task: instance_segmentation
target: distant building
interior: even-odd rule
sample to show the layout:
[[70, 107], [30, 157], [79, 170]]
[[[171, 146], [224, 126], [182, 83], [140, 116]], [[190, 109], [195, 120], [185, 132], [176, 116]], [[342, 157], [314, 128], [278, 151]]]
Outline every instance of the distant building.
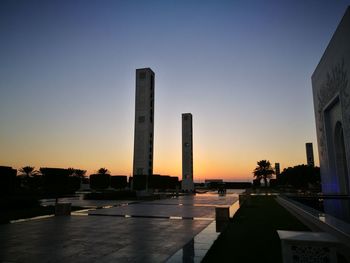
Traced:
[[223, 179], [205, 179], [205, 184], [204, 182], [205, 187], [210, 188], [217, 188], [222, 187], [224, 186], [224, 182]]
[[334, 34], [312, 76], [312, 81], [314, 106], [320, 163], [322, 190], [324, 194], [350, 194], [350, 170], [349, 172], [350, 164], [350, 8], [348, 8]]
[[178, 190], [179, 188], [179, 181], [178, 177], [177, 177], [166, 175], [153, 174], [150, 178], [149, 183], [149, 188], [160, 190], [162, 191], [167, 190]]
[[77, 176], [72, 176], [72, 169], [61, 168], [45, 167], [41, 167], [40, 172], [42, 175], [42, 190], [47, 194], [56, 196], [64, 194], [71, 194], [78, 190], [80, 187], [81, 182], [81, 178]]
[[280, 174], [280, 163], [275, 163], [275, 171], [276, 179]]
[[149, 68], [136, 69], [136, 87], [135, 110], [135, 119], [134, 142], [133, 172], [134, 179], [133, 184], [134, 189], [139, 190], [147, 189], [149, 177], [153, 174], [153, 163], [154, 115], [155, 81], [155, 73]]
[[126, 175], [111, 175], [110, 178], [110, 187], [117, 189], [123, 189], [127, 187], [128, 186], [127, 177]]
[[89, 176], [90, 188], [92, 189], [96, 189], [100, 190], [109, 188], [110, 186], [111, 178], [110, 174], [92, 174]]
[[194, 191], [193, 174], [193, 145], [192, 122], [192, 114], [190, 113], [185, 113], [183, 114], [182, 115], [182, 190], [185, 191], [189, 192]]
[[313, 148], [313, 144], [311, 143], [306, 143], [306, 151], [307, 165], [310, 166], [314, 166], [314, 159]]
[[223, 179], [205, 179], [205, 183], [213, 183], [211, 182], [219, 183], [223, 183]]
[[16, 180], [17, 170], [7, 166], [0, 166], [0, 182], [1, 188], [0, 195], [6, 195], [14, 192], [15, 190], [16, 184]]

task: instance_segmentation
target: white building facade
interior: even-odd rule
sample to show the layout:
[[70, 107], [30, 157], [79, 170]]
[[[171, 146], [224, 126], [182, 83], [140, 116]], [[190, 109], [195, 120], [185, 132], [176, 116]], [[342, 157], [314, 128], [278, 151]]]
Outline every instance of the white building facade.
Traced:
[[350, 9], [348, 8], [312, 76], [312, 81], [314, 105], [320, 163], [322, 187], [323, 193], [330, 194], [350, 194], [349, 184], [350, 139]]

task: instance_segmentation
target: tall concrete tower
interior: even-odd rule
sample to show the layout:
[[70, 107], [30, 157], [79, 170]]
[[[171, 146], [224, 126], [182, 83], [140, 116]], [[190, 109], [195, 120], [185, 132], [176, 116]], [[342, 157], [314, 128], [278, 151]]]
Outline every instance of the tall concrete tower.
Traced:
[[154, 122], [154, 100], [155, 96], [154, 87], [155, 73], [149, 68], [144, 68], [140, 69], [136, 69], [136, 87], [135, 110], [134, 150], [133, 165], [133, 189], [140, 190], [147, 189], [149, 177], [153, 175], [153, 156]]
[[280, 163], [275, 163], [275, 174], [277, 179], [277, 176], [281, 175], [280, 174]]
[[192, 114], [190, 113], [186, 113], [182, 114], [182, 190], [189, 192], [194, 191], [193, 174], [193, 146], [192, 123]]
[[313, 147], [312, 143], [306, 143], [306, 149], [307, 165], [310, 166], [314, 166], [314, 162]]

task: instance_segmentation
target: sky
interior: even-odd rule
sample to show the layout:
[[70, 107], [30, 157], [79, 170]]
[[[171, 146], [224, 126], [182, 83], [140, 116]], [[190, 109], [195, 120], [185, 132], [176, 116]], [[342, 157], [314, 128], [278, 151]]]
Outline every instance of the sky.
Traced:
[[250, 180], [257, 161], [265, 159], [272, 163], [279, 162], [282, 168], [306, 163], [305, 142], [313, 142], [316, 165], [318, 162], [317, 145], [312, 95], [311, 76], [345, 11], [350, 4], [350, 0], [237, 0], [226, 1], [162, 0], [135, 1], [119, 0], [88, 0], [34, 1], [0, 0], [0, 165], [11, 166], [18, 169], [22, 166], [75, 168], [84, 169], [90, 174], [102, 167], [108, 168], [112, 174], [132, 175], [135, 90], [135, 72], [137, 68], [150, 67], [155, 73], [154, 173], [181, 176], [181, 113], [193, 113], [194, 180], [219, 179], [236, 181]]

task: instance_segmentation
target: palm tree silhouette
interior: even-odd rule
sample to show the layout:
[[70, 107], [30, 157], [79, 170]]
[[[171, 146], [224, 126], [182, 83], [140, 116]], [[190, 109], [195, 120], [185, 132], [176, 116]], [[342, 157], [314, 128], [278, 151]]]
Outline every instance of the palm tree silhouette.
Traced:
[[23, 175], [27, 178], [31, 177], [38, 174], [38, 170], [37, 172], [34, 167], [28, 166], [24, 166], [26, 167], [23, 167], [19, 170], [22, 174]]
[[32, 187], [33, 186], [32, 184], [33, 182], [31, 181], [33, 177], [39, 174], [39, 171], [35, 170], [35, 168], [30, 166], [24, 166], [19, 170], [21, 179], [21, 187], [28, 188]]
[[275, 173], [269, 161], [265, 160], [262, 160], [257, 162], [257, 166], [253, 172], [255, 178], [256, 177], [259, 181], [263, 178], [265, 186], [266, 188], [267, 186], [267, 179], [272, 177], [272, 173], [273, 175]]
[[74, 176], [76, 172], [76, 169], [69, 167], [71, 168], [66, 169], [68, 170], [68, 175], [70, 176]]
[[104, 168], [100, 168], [97, 172], [99, 174], [104, 174], [102, 175], [109, 174], [110, 173], [108, 169]]
[[83, 182], [84, 184], [84, 177], [87, 171], [85, 170], [75, 169], [74, 171], [74, 175], [80, 178], [80, 187]]
[[75, 170], [74, 174], [82, 179], [83, 179], [84, 175], [85, 177], [86, 171], [86, 170], [75, 169]]

